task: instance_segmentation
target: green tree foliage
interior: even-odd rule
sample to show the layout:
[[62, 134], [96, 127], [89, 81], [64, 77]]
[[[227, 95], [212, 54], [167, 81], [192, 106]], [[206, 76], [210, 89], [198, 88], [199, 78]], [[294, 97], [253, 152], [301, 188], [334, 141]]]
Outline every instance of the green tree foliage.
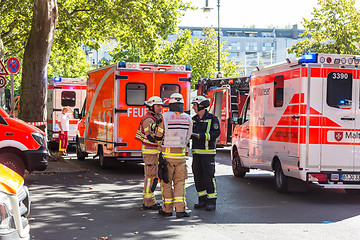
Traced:
[[298, 56], [311, 52], [341, 54], [359, 54], [360, 52], [359, 48], [360, 36], [360, 12], [355, 7], [355, 0], [318, 0], [318, 8], [315, 7], [312, 14], [313, 18], [310, 20], [303, 19], [303, 23], [305, 30], [302, 35], [305, 39], [292, 46], [288, 53], [294, 53]]
[[[152, 52], [144, 52], [141, 47], [132, 45], [121, 44], [111, 51], [110, 54], [113, 58], [112, 62], [124, 61], [127, 62], [137, 61], [144, 62], [151, 62], [171, 64], [187, 64], [191, 65], [192, 71], [192, 88], [199, 78], [213, 78], [217, 69], [218, 54], [217, 33], [213, 28], [206, 28], [201, 38], [196, 37], [191, 41], [191, 30], [186, 30], [180, 31], [176, 39], [169, 41], [158, 41]], [[224, 41], [222, 42], [220, 48], [220, 55], [221, 69], [224, 74], [224, 77], [231, 76], [235, 76], [239, 75], [238, 68], [233, 60], [228, 61], [228, 52], [223, 50]]]
[[52, 79], [57, 76], [68, 78], [75, 78], [79, 77], [86, 78], [86, 72], [90, 69], [90, 65], [85, 59], [85, 54], [83, 50], [79, 47], [72, 49], [67, 50], [60, 48], [54, 44], [53, 48], [49, 62], [48, 73], [48, 79]]

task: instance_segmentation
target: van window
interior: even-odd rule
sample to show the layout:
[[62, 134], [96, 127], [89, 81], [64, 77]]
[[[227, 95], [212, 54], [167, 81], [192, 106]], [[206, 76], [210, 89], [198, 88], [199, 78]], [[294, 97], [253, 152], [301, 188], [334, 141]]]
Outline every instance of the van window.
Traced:
[[73, 91], [63, 91], [61, 94], [61, 105], [64, 107], [68, 106], [70, 107], [74, 107], [76, 103], [76, 93]]
[[275, 108], [280, 107], [282, 107], [284, 102], [284, 76], [282, 75], [278, 76], [277, 75], [274, 79], [274, 106]]
[[246, 100], [246, 104], [245, 102], [241, 115], [240, 124], [242, 124], [246, 122], [250, 119], [250, 98], [249, 96]]
[[176, 93], [180, 93], [180, 86], [176, 84], [162, 84], [160, 88], [160, 96], [163, 100], [166, 99], [170, 98], [171, 94]]
[[130, 106], [143, 106], [146, 104], [144, 103], [146, 100], [146, 85], [142, 83], [128, 83], [126, 86], [126, 104]]
[[346, 109], [350, 109], [351, 108], [352, 100], [352, 83], [353, 77], [351, 73], [332, 72], [328, 74], [327, 79], [327, 95], [326, 99], [327, 103], [330, 107]]

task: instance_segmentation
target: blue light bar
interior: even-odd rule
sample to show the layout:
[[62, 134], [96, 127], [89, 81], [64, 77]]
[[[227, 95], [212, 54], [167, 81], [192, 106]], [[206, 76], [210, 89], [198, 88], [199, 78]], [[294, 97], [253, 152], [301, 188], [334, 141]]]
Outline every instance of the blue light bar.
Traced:
[[304, 56], [300, 58], [298, 62], [301, 63], [317, 63], [317, 58], [318, 54], [316, 53], [313, 53], [305, 55]]
[[118, 68], [125, 68], [126, 66], [125, 62], [118, 62]]
[[185, 70], [187, 71], [191, 71], [191, 65], [185, 65]]
[[53, 81], [56, 82], [61, 82], [61, 77], [54, 77]]
[[340, 100], [340, 104], [345, 104], [345, 101], [344, 100]]

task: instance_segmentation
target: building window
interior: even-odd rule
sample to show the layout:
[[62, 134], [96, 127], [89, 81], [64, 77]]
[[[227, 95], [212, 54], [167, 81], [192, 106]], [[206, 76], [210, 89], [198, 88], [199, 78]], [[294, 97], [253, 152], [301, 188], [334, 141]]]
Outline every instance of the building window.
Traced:
[[249, 51], [257, 51], [257, 42], [247, 42], [246, 45], [246, 50]]
[[126, 104], [130, 106], [144, 106], [146, 98], [146, 85], [142, 83], [128, 83], [126, 86]]
[[202, 35], [202, 31], [200, 31], [194, 30], [193, 32], [193, 36], [201, 37]]

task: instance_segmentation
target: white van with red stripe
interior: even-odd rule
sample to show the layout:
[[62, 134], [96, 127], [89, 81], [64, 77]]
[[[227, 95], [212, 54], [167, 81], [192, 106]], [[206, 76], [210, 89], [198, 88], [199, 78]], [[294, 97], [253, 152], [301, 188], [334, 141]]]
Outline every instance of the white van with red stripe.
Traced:
[[288, 59], [285, 63], [257, 70], [252, 73], [250, 83], [250, 94], [239, 118], [241, 123], [235, 127], [233, 136], [231, 153], [234, 176], [243, 177], [251, 169], [261, 169], [275, 172], [274, 182], [276, 189], [280, 192], [288, 191], [288, 182], [293, 179], [299, 179], [308, 183], [313, 183], [324, 188], [343, 189], [349, 191], [360, 188], [360, 72], [358, 68], [360, 61], [360, 56], [324, 54], [309, 54], [297, 60]]
[[[57, 77], [49, 81], [48, 86], [47, 111], [47, 126], [48, 140], [50, 145], [54, 148], [58, 148], [58, 140], [59, 132], [58, 119], [64, 107], [70, 107], [75, 110], [79, 111], [83, 104], [85, 100], [86, 96], [86, 79], [76, 78], [63, 78]], [[75, 143], [76, 135], [76, 130], [79, 120], [72, 118], [69, 122], [69, 131], [68, 135], [69, 143]]]

